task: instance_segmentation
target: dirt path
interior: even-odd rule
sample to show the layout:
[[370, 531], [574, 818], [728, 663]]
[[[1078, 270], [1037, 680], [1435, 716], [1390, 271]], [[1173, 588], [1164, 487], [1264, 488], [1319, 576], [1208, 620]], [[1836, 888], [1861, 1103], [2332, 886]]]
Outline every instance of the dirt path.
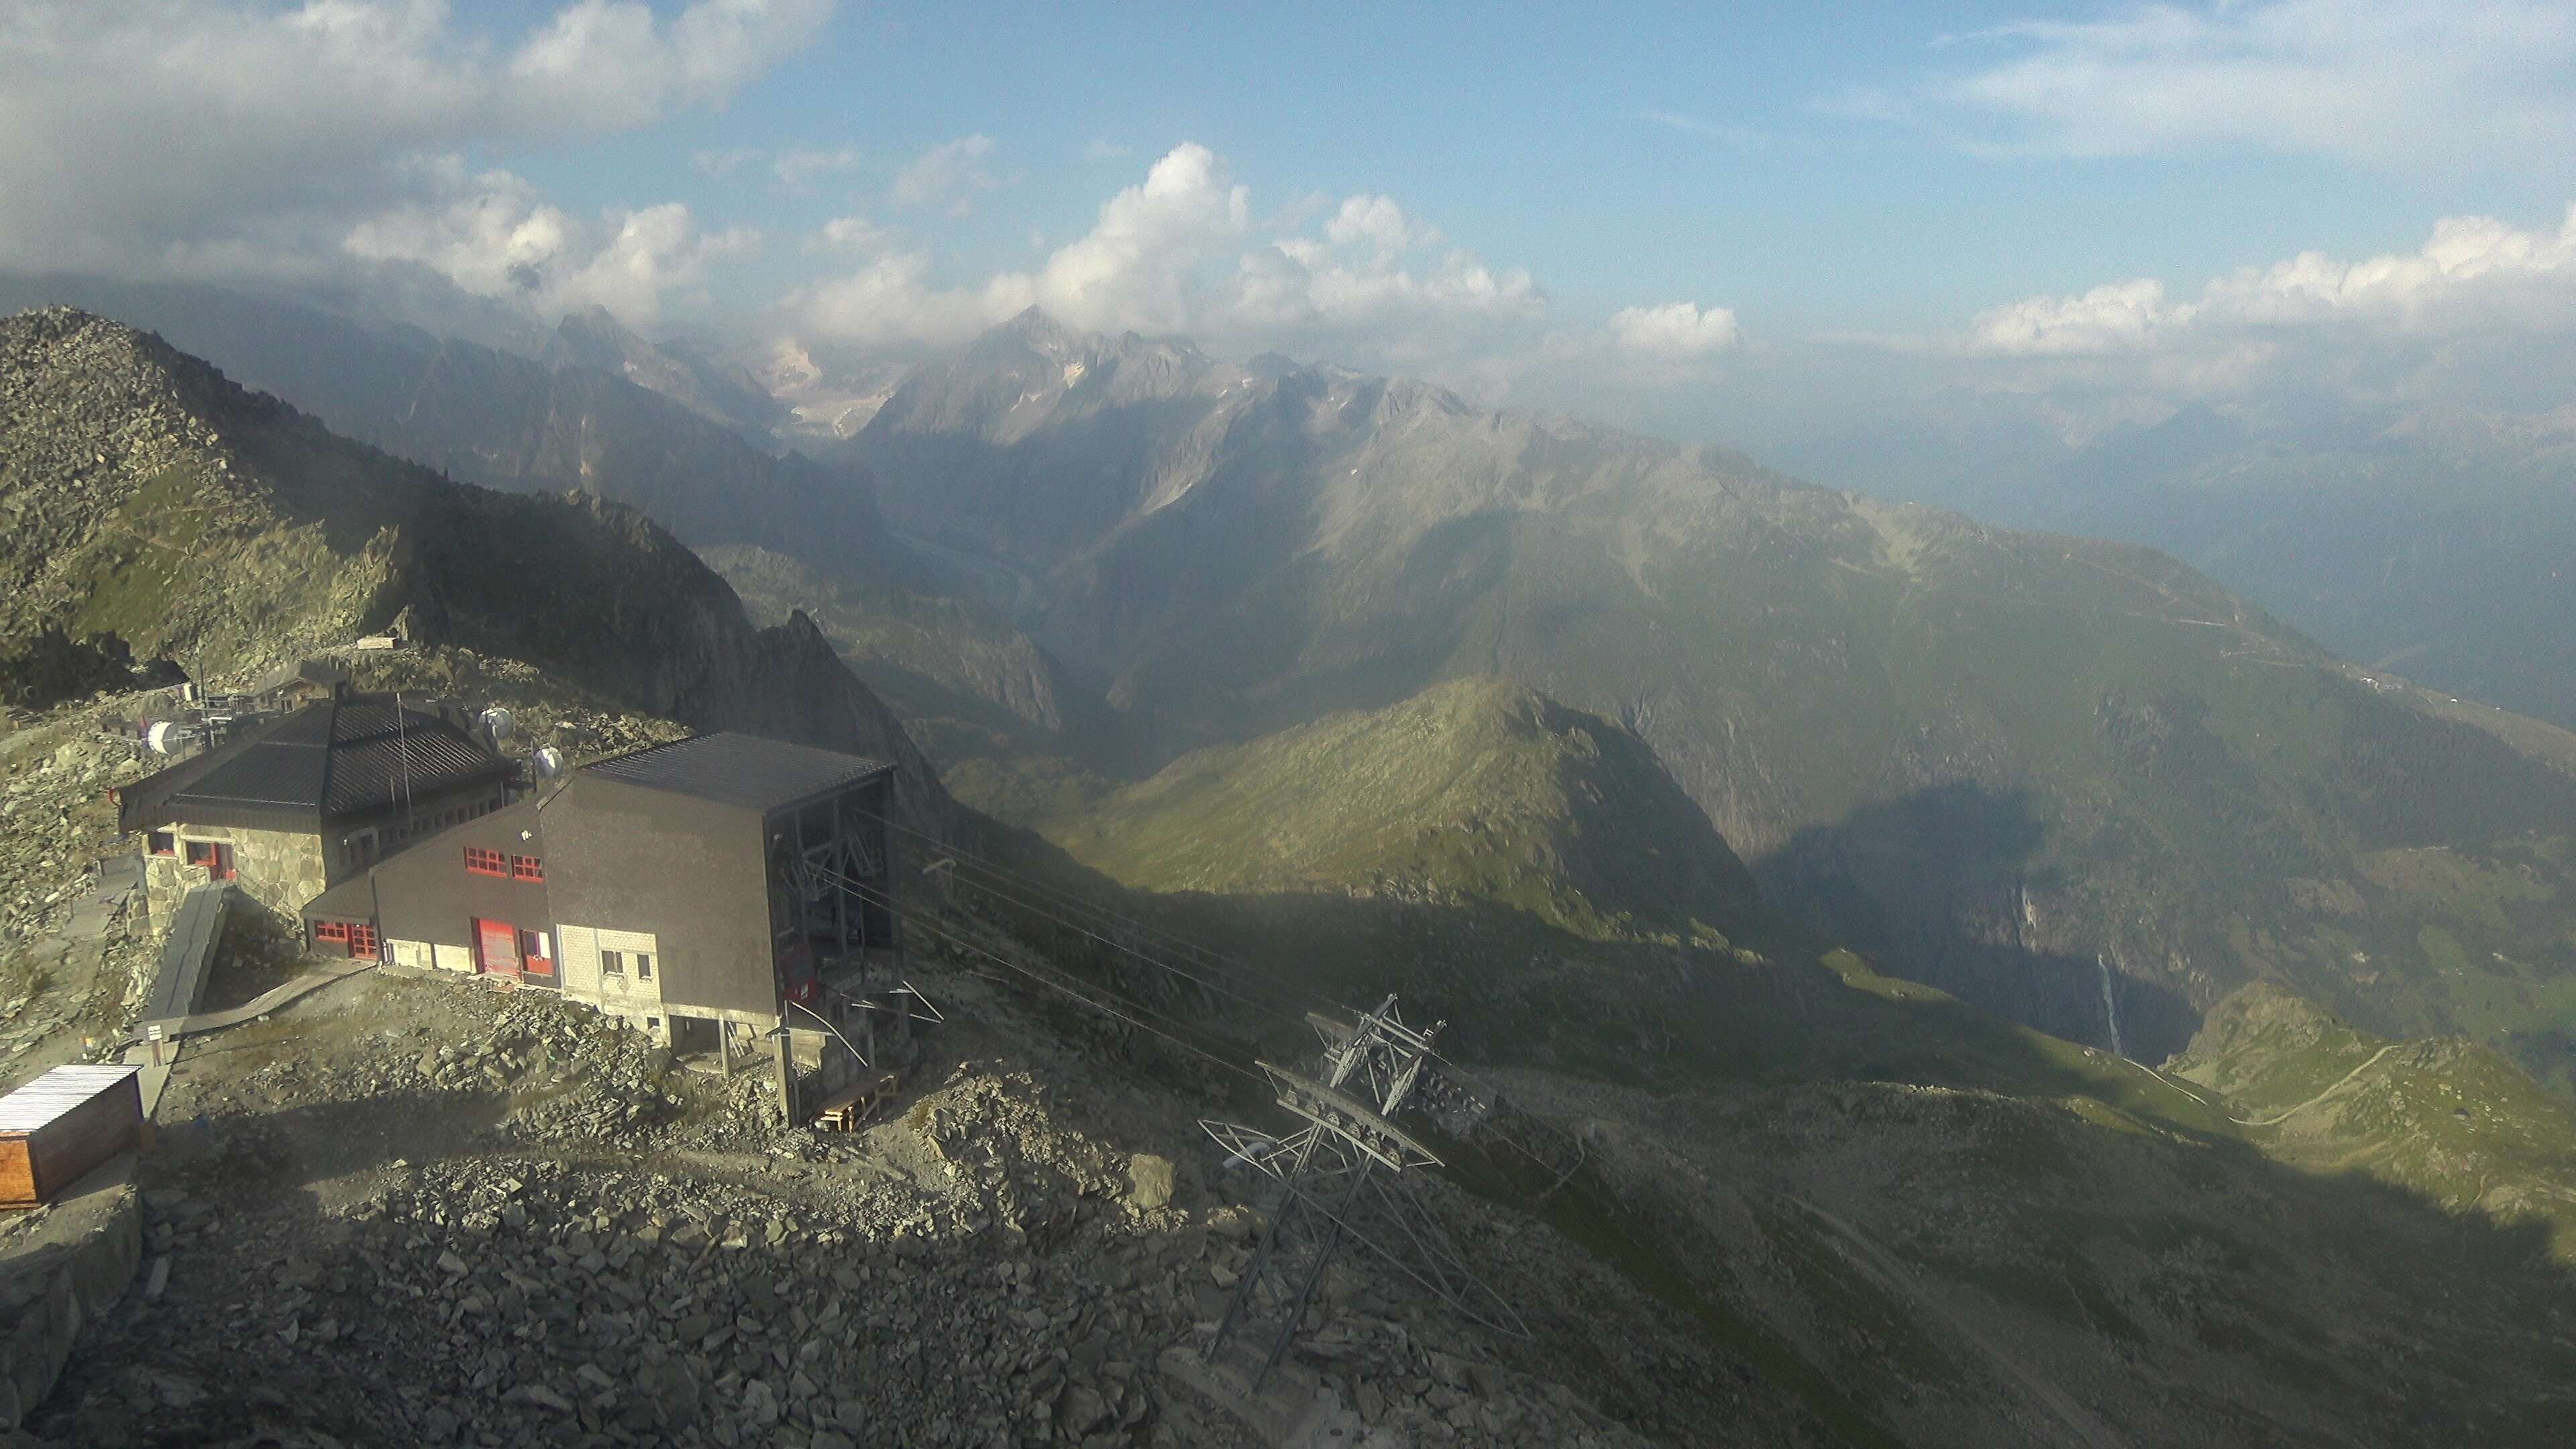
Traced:
[[2005, 1377], [2073, 1434], [2072, 1441], [2095, 1449], [2127, 1449], [2128, 1441], [2038, 1371], [2025, 1364], [1916, 1284], [1911, 1274], [1894, 1255], [1844, 1219], [1800, 1197], [1782, 1192], [1774, 1196], [1826, 1226], [1842, 1243], [1846, 1260], [1888, 1291], [1903, 1296], [1989, 1360]]
[[2276, 1125], [2289, 1117], [2318, 1104], [2341, 1089], [2402, 1044], [2392, 1043], [2383, 1047], [2343, 1077], [2311, 1098], [2270, 1117], [2261, 1119], [2231, 1118], [2242, 1125], [2264, 1127]]

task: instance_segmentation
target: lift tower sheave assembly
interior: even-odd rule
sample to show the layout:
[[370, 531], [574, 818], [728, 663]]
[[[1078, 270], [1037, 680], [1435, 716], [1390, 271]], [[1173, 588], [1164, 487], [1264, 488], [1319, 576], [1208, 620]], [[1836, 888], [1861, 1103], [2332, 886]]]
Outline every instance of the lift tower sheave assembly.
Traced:
[[1468, 1271], [1436, 1221], [1414, 1195], [1409, 1175], [1442, 1162], [1392, 1119], [1408, 1106], [1471, 1112], [1481, 1105], [1473, 1092], [1440, 1071], [1430, 1048], [1441, 1024], [1418, 1030], [1401, 1022], [1393, 995], [1351, 1026], [1320, 1016], [1309, 1017], [1325, 1044], [1321, 1080], [1261, 1061], [1279, 1104], [1306, 1124], [1284, 1136], [1233, 1123], [1201, 1123], [1230, 1156], [1279, 1180], [1278, 1204], [1205, 1354], [1209, 1362], [1239, 1338], [1262, 1353], [1251, 1387], [1256, 1394], [1300, 1330], [1317, 1288], [1345, 1240], [1354, 1240], [1474, 1321], [1500, 1332], [1526, 1338], [1527, 1331], [1509, 1305]]

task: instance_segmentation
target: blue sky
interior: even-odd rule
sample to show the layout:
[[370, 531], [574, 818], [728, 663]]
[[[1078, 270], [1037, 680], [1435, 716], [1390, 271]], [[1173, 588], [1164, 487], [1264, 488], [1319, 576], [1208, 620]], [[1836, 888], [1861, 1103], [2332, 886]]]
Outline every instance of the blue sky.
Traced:
[[1436, 378], [1488, 399], [1577, 406], [1666, 432], [1799, 452], [1819, 430], [1911, 417], [1923, 427], [2040, 429], [2071, 443], [2197, 402], [2255, 411], [2293, 398], [2531, 406], [2576, 389], [2576, 7], [2559, 0], [2060, 0], [1983, 4], [1420, 7], [940, 7], [827, 0], [137, 0], [119, 7], [27, 0], [0, 30], [0, 268], [92, 271], [465, 300], [546, 325], [566, 308], [603, 304], [645, 332], [894, 352], [951, 343], [1031, 303], [1084, 327], [1187, 332], [1224, 353], [1267, 349]]
[[[812, 46], [716, 112], [685, 113], [625, 138], [494, 155], [560, 199], [602, 208], [644, 195], [684, 198], [712, 222], [739, 217], [777, 232], [866, 208], [902, 165], [941, 141], [986, 134], [1006, 186], [968, 219], [939, 226], [944, 276], [1028, 263], [1032, 230], [1060, 243], [1085, 228], [1102, 198], [1176, 143], [1198, 141], [1225, 158], [1261, 204], [1363, 192], [1392, 195], [1492, 262], [1527, 267], [1566, 307], [1605, 313], [1640, 300], [1684, 297], [1733, 307], [1749, 321], [1801, 329], [1924, 330], [2035, 292], [2079, 291], [2107, 278], [2155, 275], [2182, 283], [2316, 248], [2359, 256], [2411, 248], [2436, 218], [2471, 211], [2548, 222], [2576, 195], [2576, 144], [2530, 157], [2459, 155], [2440, 165], [2383, 163], [2239, 141], [2108, 156], [1978, 154], [1935, 124], [1854, 117], [1837, 110], [1855, 94], [1906, 95], [2027, 49], [1997, 28], [2031, 20], [2118, 17], [2119, 5], [1632, 6], [1605, 22], [1599, 7], [1515, 6], [1478, 16], [1377, 5], [1209, 14], [1206, 7], [844, 7]], [[863, 161], [794, 193], [751, 166], [712, 181], [689, 164], [700, 152], [850, 147]], [[786, 285], [800, 258], [775, 250], [728, 287], [745, 298]], [[511, 34], [510, 6], [459, 17]], [[1127, 151], [1119, 160], [1087, 155], [1102, 140]]]

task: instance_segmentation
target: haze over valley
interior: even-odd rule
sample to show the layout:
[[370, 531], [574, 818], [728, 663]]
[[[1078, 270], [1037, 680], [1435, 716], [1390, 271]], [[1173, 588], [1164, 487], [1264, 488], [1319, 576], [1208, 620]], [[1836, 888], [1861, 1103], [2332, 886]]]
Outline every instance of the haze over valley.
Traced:
[[2379, 0], [1887, 11], [1857, 35], [1800, 14], [1628, 16], [1216, 18], [1184, 37], [1130, 15], [966, 17], [799, 0], [585, 1], [533, 16], [470, 5], [171, 3], [145, 17], [42, 3], [0, 28], [0, 1079], [0, 1116], [80, 1088], [97, 1151], [57, 1182], [30, 1127], [25, 1210], [0, 1209], [0, 1272], [26, 1287], [0, 1437], [75, 1443], [2079, 1444], [2563, 1442], [2576, 1410], [2576, 145], [2576, 17], [2500, 0], [2439, 22]]

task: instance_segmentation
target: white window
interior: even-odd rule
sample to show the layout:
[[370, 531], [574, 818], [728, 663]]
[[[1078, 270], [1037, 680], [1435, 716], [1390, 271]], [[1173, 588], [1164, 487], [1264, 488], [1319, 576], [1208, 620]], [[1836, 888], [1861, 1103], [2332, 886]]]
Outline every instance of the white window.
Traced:
[[634, 957], [636, 979], [641, 980], [653, 980], [654, 968], [653, 956], [648, 953], [636, 953]]
[[615, 950], [603, 950], [599, 953], [601, 974], [609, 976], [623, 976], [625, 972], [625, 953]]

